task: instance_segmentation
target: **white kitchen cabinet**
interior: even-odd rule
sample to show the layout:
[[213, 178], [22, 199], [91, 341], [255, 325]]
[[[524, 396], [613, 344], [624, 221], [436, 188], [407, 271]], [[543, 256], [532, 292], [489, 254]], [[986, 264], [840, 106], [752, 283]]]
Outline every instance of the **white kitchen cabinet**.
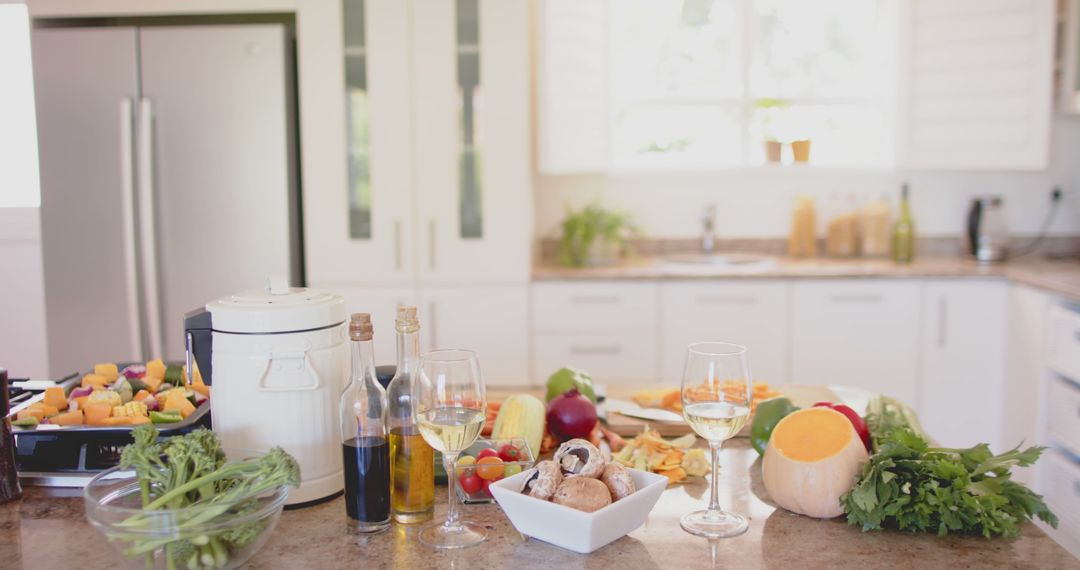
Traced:
[[919, 282], [903, 280], [855, 279], [797, 281], [792, 285], [791, 308], [791, 379], [792, 383], [808, 385], [835, 384], [853, 386], [895, 397], [918, 407]]
[[528, 287], [524, 285], [501, 286], [425, 287], [421, 289], [419, 311], [422, 316], [421, 325], [427, 324], [427, 334], [422, 334], [421, 345], [424, 351], [438, 348], [461, 348], [473, 350], [478, 353], [484, 381], [490, 386], [520, 385], [529, 384], [529, 366]]
[[339, 131], [348, 151], [339, 163], [341, 174], [337, 191], [305, 188], [305, 243], [308, 282], [316, 286], [348, 286], [396, 284], [525, 284], [529, 277], [531, 226], [531, 173], [529, 159], [529, 31], [526, 0], [340, 0], [342, 27], [326, 32], [339, 44], [334, 51], [343, 64], [337, 80], [342, 99], [322, 101], [340, 112]]
[[781, 385], [787, 381], [789, 303], [788, 298], [789, 283], [781, 280], [759, 281], [725, 280], [713, 281], [666, 282], [661, 285], [662, 322], [661, 327], [662, 346], [661, 357], [663, 382], [678, 385], [681, 380], [687, 346], [694, 342], [719, 340], [748, 346], [751, 372], [755, 380]]
[[1021, 442], [1023, 436], [1003, 433], [1006, 387], [1006, 351], [1009, 296], [1008, 286], [1004, 281], [966, 280], [962, 281], [931, 281], [924, 284], [922, 305], [921, 388], [918, 409], [923, 428], [938, 442], [947, 447], [967, 447], [982, 442], [989, 443], [995, 452], [1002, 452]]
[[1045, 170], [1049, 160], [1054, 77], [1055, 2], [1048, 0], [997, 0], [992, 2], [918, 0], [896, 3], [900, 15], [897, 83], [899, 110], [897, 125], [898, 163], [911, 169], [1011, 170]]
[[541, 383], [554, 371], [566, 365], [587, 370], [598, 383], [655, 383], [659, 381], [659, 353], [660, 345], [659, 324], [659, 285], [653, 282], [594, 281], [582, 282], [536, 282], [532, 288], [533, 342], [533, 383]]
[[[1041, 438], [1039, 405], [1046, 381], [1046, 346], [1047, 312], [1050, 305], [1050, 297], [1042, 292], [1022, 285], [1011, 285], [1009, 292], [1007, 347], [1007, 374], [1004, 399], [1008, 407], [1008, 413], [1003, 413], [1001, 430], [1006, 446], [1023, 440], [1027, 445], [1044, 443]], [[1016, 472], [1016, 479], [1029, 484], [1035, 482], [1034, 469], [1021, 469]]]
[[413, 0], [412, 25], [415, 183], [417, 200], [416, 217], [419, 281], [429, 283], [526, 283], [530, 273], [531, 208], [530, 121], [530, 70], [528, 5], [525, 0]]

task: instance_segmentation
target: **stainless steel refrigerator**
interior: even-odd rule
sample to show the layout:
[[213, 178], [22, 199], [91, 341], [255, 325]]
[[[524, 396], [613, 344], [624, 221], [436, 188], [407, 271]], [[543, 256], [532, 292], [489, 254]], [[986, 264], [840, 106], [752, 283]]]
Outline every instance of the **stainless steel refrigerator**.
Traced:
[[288, 276], [295, 285], [302, 279], [297, 181], [291, 40], [285, 24], [226, 25], [35, 28], [32, 38], [42, 191], [41, 206], [50, 372], [53, 376], [83, 369], [96, 362], [183, 358], [183, 313], [227, 294], [261, 286], [268, 276]]

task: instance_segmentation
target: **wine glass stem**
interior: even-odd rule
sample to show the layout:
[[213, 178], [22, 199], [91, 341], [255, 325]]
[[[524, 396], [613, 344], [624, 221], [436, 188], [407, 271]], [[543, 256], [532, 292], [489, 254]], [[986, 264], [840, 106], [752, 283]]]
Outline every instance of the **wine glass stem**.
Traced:
[[723, 513], [718, 500], [719, 461], [719, 453], [721, 448], [722, 442], [709, 442], [711, 454], [711, 462], [712, 466], [711, 477], [711, 486], [710, 503], [708, 509], [711, 512], [718, 514]]
[[448, 529], [458, 528], [459, 524], [459, 518], [458, 503], [455, 488], [456, 483], [455, 468], [458, 453], [449, 453], [443, 452], [444, 467], [447, 474], [448, 486], [448, 507], [446, 519], [443, 526]]

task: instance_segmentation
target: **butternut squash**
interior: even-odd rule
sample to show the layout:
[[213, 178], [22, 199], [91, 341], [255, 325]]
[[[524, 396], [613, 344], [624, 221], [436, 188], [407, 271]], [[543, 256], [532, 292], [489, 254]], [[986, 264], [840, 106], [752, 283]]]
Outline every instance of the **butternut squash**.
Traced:
[[102, 375], [94, 373], [84, 375], [81, 382], [81, 387], [92, 386], [98, 386], [103, 387], [110, 383], [109, 379]]
[[839, 499], [854, 486], [856, 476], [869, 456], [858, 434], [844, 415], [831, 409], [819, 407], [796, 411], [785, 417], [775, 426], [766, 448], [763, 460], [763, 483], [771, 499], [778, 505], [790, 511], [816, 518], [833, 518], [844, 514]]
[[82, 425], [84, 422], [84, 415], [82, 410], [75, 410], [69, 412], [61, 413], [49, 419], [51, 423], [59, 425]]
[[66, 409], [68, 406], [67, 399], [63, 387], [50, 387], [45, 390], [43, 402], [59, 409]]
[[84, 409], [84, 420], [87, 425], [103, 425], [103, 420], [109, 418], [112, 412], [113, 406], [107, 402], [88, 402]]
[[119, 375], [119, 371], [117, 365], [114, 363], [103, 363], [99, 364], [95, 364], [94, 370], [94, 374], [99, 375], [106, 378], [110, 383], [118, 379]]

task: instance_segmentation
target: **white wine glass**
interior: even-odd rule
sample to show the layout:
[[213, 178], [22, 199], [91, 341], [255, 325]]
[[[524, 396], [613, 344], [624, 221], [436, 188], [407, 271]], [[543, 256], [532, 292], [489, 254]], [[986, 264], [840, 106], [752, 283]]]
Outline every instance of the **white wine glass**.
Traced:
[[718, 502], [719, 454], [723, 442], [735, 436], [745, 424], [750, 413], [752, 384], [746, 347], [723, 342], [702, 342], [689, 345], [684, 370], [681, 391], [684, 418], [697, 434], [706, 440], [710, 446], [712, 470], [710, 503], [707, 509], [688, 513], [681, 518], [681, 528], [692, 534], [709, 538], [724, 538], [740, 535], [748, 529], [748, 520], [740, 515], [723, 511]]
[[461, 520], [455, 487], [457, 483], [454, 468], [459, 454], [475, 442], [486, 419], [486, 395], [476, 352], [458, 349], [434, 350], [421, 356], [419, 373], [414, 381], [413, 391], [415, 420], [421, 434], [429, 445], [442, 453], [448, 480], [448, 510], [446, 520], [423, 529], [419, 535], [422, 542], [436, 548], [450, 549], [470, 546], [486, 540], [487, 532], [481, 525]]

